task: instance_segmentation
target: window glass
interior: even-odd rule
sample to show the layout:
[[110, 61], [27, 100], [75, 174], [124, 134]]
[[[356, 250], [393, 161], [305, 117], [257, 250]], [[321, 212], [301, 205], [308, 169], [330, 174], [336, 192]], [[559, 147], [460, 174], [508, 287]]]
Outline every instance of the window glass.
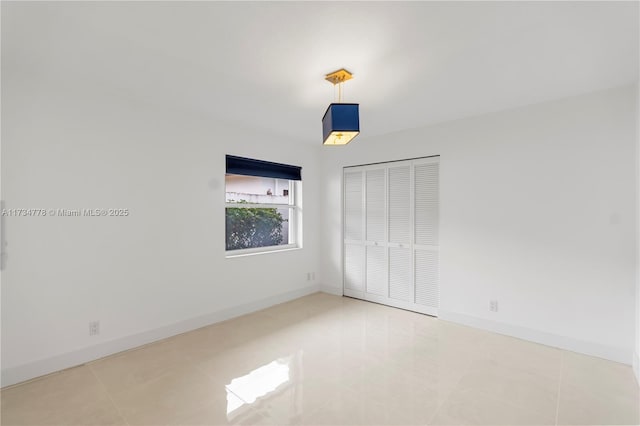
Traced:
[[294, 196], [295, 182], [285, 179], [227, 174], [225, 179], [226, 183], [226, 207], [225, 211], [226, 227], [226, 235], [225, 246], [227, 251], [250, 249], [265, 247], [277, 248], [283, 246], [296, 245], [296, 227], [295, 219], [301, 212], [294, 203]]
[[289, 197], [290, 181], [285, 179], [227, 174], [225, 179], [226, 183], [226, 201], [238, 203], [244, 202], [248, 203], [265, 204], [289, 204]]
[[262, 208], [260, 207], [242, 208], [226, 207], [226, 250], [233, 250], [254, 248], [286, 245], [290, 243], [290, 224], [289, 220], [290, 212], [290, 208]]

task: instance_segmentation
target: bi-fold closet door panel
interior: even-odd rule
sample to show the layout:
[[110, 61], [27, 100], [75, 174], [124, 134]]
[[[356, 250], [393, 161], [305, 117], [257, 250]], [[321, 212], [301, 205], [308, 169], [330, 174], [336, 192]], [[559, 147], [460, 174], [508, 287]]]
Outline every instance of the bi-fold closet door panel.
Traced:
[[425, 158], [372, 165], [344, 168], [344, 294], [347, 295], [433, 315], [437, 315], [438, 299], [438, 215], [439, 205], [438, 158]]
[[387, 261], [387, 248], [386, 241], [387, 237], [386, 214], [386, 169], [382, 168], [365, 170], [365, 189], [366, 199], [365, 203], [366, 255], [366, 279], [365, 292], [370, 294], [384, 297], [388, 296]]
[[413, 302], [414, 298], [414, 288], [412, 272], [413, 267], [412, 262], [411, 240], [412, 230], [411, 193], [412, 192], [411, 163], [395, 163], [388, 166], [388, 226], [389, 234], [388, 238], [389, 276], [389, 298], [400, 301]]
[[414, 245], [415, 303], [420, 306], [421, 311], [436, 316], [439, 303], [439, 162], [433, 159], [425, 159], [414, 162], [414, 212], [415, 216], [414, 225]]
[[[344, 176], [344, 261], [344, 286], [345, 292], [350, 292], [363, 293], [365, 282], [364, 271], [365, 264], [364, 227], [364, 188], [363, 171], [345, 171]], [[350, 294], [356, 297], [359, 294]]]

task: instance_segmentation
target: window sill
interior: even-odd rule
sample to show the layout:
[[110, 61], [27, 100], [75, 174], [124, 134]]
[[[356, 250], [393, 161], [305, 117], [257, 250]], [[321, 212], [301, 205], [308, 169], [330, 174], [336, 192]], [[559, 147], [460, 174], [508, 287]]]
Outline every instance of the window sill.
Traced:
[[230, 251], [225, 251], [225, 258], [234, 258], [251, 256], [268, 254], [272, 253], [276, 253], [299, 250], [299, 249], [303, 248], [295, 244], [286, 245], [273, 247], [265, 247], [249, 249], [242, 249]]

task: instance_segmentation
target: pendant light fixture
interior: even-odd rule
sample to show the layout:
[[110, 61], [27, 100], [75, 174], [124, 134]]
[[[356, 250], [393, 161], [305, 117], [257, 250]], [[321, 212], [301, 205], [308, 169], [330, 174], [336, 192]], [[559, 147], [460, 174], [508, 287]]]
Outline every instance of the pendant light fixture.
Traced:
[[349, 103], [342, 103], [342, 86], [344, 82], [352, 78], [352, 74], [348, 71], [344, 69], [340, 69], [325, 76], [325, 80], [331, 82], [334, 86], [338, 85], [338, 102], [330, 104], [325, 113], [322, 120], [323, 128], [323, 145], [344, 145], [350, 142], [353, 138], [359, 134], [359, 104]]

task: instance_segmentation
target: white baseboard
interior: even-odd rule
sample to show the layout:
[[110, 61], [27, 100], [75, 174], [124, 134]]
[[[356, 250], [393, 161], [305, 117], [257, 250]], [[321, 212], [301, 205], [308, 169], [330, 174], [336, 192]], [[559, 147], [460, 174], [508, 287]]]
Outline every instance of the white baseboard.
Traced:
[[155, 329], [127, 336], [51, 357], [1, 370], [0, 382], [2, 387], [8, 386], [78, 365], [126, 350], [219, 322], [260, 310], [281, 303], [296, 299], [320, 291], [318, 283], [301, 289], [280, 294], [234, 307], [214, 312], [182, 321]]
[[634, 362], [632, 352], [627, 348], [605, 345], [593, 342], [582, 341], [577, 339], [553, 334], [533, 329], [465, 315], [453, 312], [439, 311], [439, 319], [457, 323], [498, 333], [546, 345], [601, 358], [630, 365]]
[[340, 288], [332, 286], [321, 284], [320, 285], [319, 291], [330, 294], [338, 296], [343, 296], [343, 290], [340, 286]]
[[636, 352], [635, 351], [633, 358], [633, 370], [638, 384], [640, 387], [640, 354]]

